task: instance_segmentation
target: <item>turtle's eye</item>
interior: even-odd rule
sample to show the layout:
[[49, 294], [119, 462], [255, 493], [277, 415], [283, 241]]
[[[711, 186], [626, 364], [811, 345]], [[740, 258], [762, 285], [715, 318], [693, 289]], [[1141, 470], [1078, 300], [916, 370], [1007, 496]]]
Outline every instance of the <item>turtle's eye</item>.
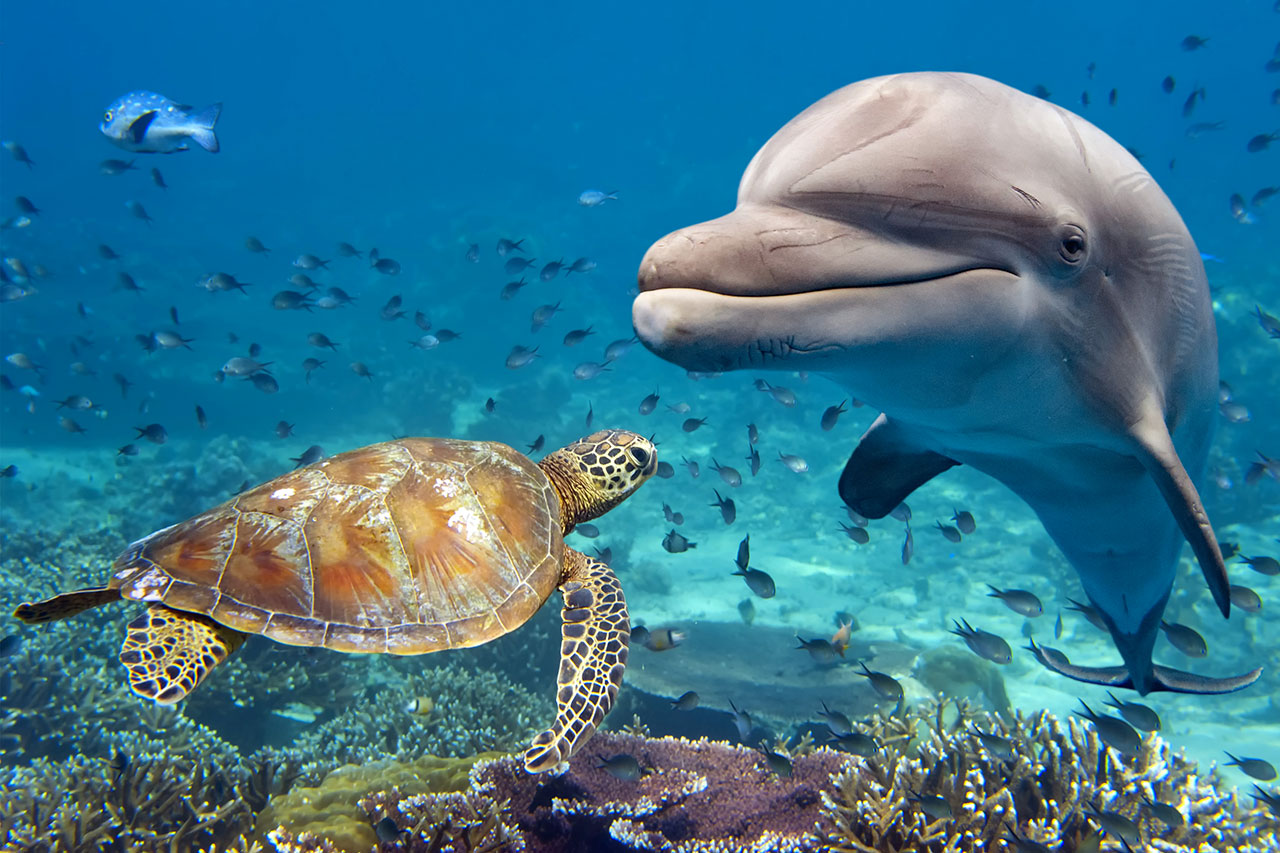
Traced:
[[629, 449], [629, 453], [634, 463], [642, 469], [646, 468], [650, 461], [650, 455], [648, 451], [641, 447], [633, 447]]
[[112, 121], [113, 115], [113, 110], [107, 110], [104, 114], [104, 120], [108, 122]]

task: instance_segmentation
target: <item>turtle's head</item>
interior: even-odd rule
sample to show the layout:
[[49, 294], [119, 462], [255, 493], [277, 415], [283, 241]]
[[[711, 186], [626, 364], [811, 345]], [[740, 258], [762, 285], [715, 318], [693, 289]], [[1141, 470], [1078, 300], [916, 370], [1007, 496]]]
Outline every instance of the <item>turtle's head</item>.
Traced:
[[628, 497], [657, 470], [657, 452], [652, 442], [640, 435], [628, 431], [615, 429], [598, 431], [544, 457], [539, 464], [557, 490], [562, 506], [562, 523], [565, 533], [577, 524], [599, 517]]

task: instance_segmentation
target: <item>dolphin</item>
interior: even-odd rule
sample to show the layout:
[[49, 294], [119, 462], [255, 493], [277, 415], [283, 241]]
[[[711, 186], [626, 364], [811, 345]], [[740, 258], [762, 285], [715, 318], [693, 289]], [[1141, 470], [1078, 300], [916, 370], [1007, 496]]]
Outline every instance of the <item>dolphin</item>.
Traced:
[[1080, 681], [1147, 692], [1225, 693], [1253, 684], [1262, 671], [1215, 679], [1152, 664], [1152, 651], [1184, 539], [1189, 543], [1221, 613], [1230, 614], [1228, 574], [1198, 491], [1215, 424], [1218, 383], [1216, 335], [1203, 263], [1190, 234], [1168, 198], [1132, 155], [1093, 124], [1051, 103], [973, 74], [920, 72], [865, 79], [829, 94], [786, 124], [757, 153], [742, 176], [735, 211], [656, 241], [642, 260], [632, 322], [641, 341], [658, 356], [691, 370], [778, 369], [824, 374], [882, 413], [860, 439], [839, 479], [839, 493], [850, 507], [867, 517], [882, 518], [919, 486], [957, 464], [970, 465], [1002, 482], [1029, 504], [1080, 577], [1084, 589], [1106, 622], [1124, 666], [1080, 667], [1055, 648], [1030, 646], [1043, 666]]

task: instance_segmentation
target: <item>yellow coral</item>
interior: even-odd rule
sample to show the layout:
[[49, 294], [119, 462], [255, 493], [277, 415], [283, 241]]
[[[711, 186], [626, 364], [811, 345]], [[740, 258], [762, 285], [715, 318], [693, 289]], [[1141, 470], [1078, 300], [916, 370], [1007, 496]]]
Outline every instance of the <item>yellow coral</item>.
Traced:
[[359, 765], [345, 765], [331, 772], [315, 787], [296, 787], [288, 793], [273, 798], [257, 818], [256, 833], [261, 837], [280, 826], [296, 836], [306, 832], [325, 840], [341, 853], [365, 853], [377, 843], [376, 836], [367, 816], [358, 807], [359, 800], [371, 792], [395, 788], [404, 795], [459, 792], [468, 788], [468, 775], [475, 761], [500, 757], [502, 753], [483, 753], [466, 758], [442, 758], [430, 756], [407, 762], [388, 760]]

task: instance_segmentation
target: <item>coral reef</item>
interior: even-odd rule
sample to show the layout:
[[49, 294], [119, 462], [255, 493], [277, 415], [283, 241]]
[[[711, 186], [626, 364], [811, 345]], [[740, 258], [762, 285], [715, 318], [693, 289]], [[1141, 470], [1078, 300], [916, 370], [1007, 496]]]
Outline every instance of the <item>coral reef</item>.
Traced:
[[[1136, 826], [1133, 848], [1163, 851], [1245, 851], [1280, 850], [1279, 823], [1260, 808], [1247, 808], [1157, 736], [1146, 736], [1136, 757], [1125, 759], [1103, 745], [1092, 726], [1074, 719], [1062, 721], [1045, 712], [1001, 718], [989, 714], [972, 715], [964, 702], [950, 706], [941, 700], [929, 708], [913, 711], [902, 717], [877, 719], [865, 728], [883, 747], [877, 757], [850, 766], [835, 778], [835, 794], [824, 794], [824, 813], [838, 827], [830, 838], [831, 850], [873, 853], [968, 851], [987, 849], [1016, 830], [1020, 839], [1060, 845], [1059, 850], [1074, 851], [1098, 834], [1099, 813], [1111, 821], [1116, 814]], [[1169, 826], [1154, 815], [1147, 801], [1169, 804], [1183, 816], [1181, 825]], [[974, 722], [989, 736], [985, 745], [974, 733]]]

